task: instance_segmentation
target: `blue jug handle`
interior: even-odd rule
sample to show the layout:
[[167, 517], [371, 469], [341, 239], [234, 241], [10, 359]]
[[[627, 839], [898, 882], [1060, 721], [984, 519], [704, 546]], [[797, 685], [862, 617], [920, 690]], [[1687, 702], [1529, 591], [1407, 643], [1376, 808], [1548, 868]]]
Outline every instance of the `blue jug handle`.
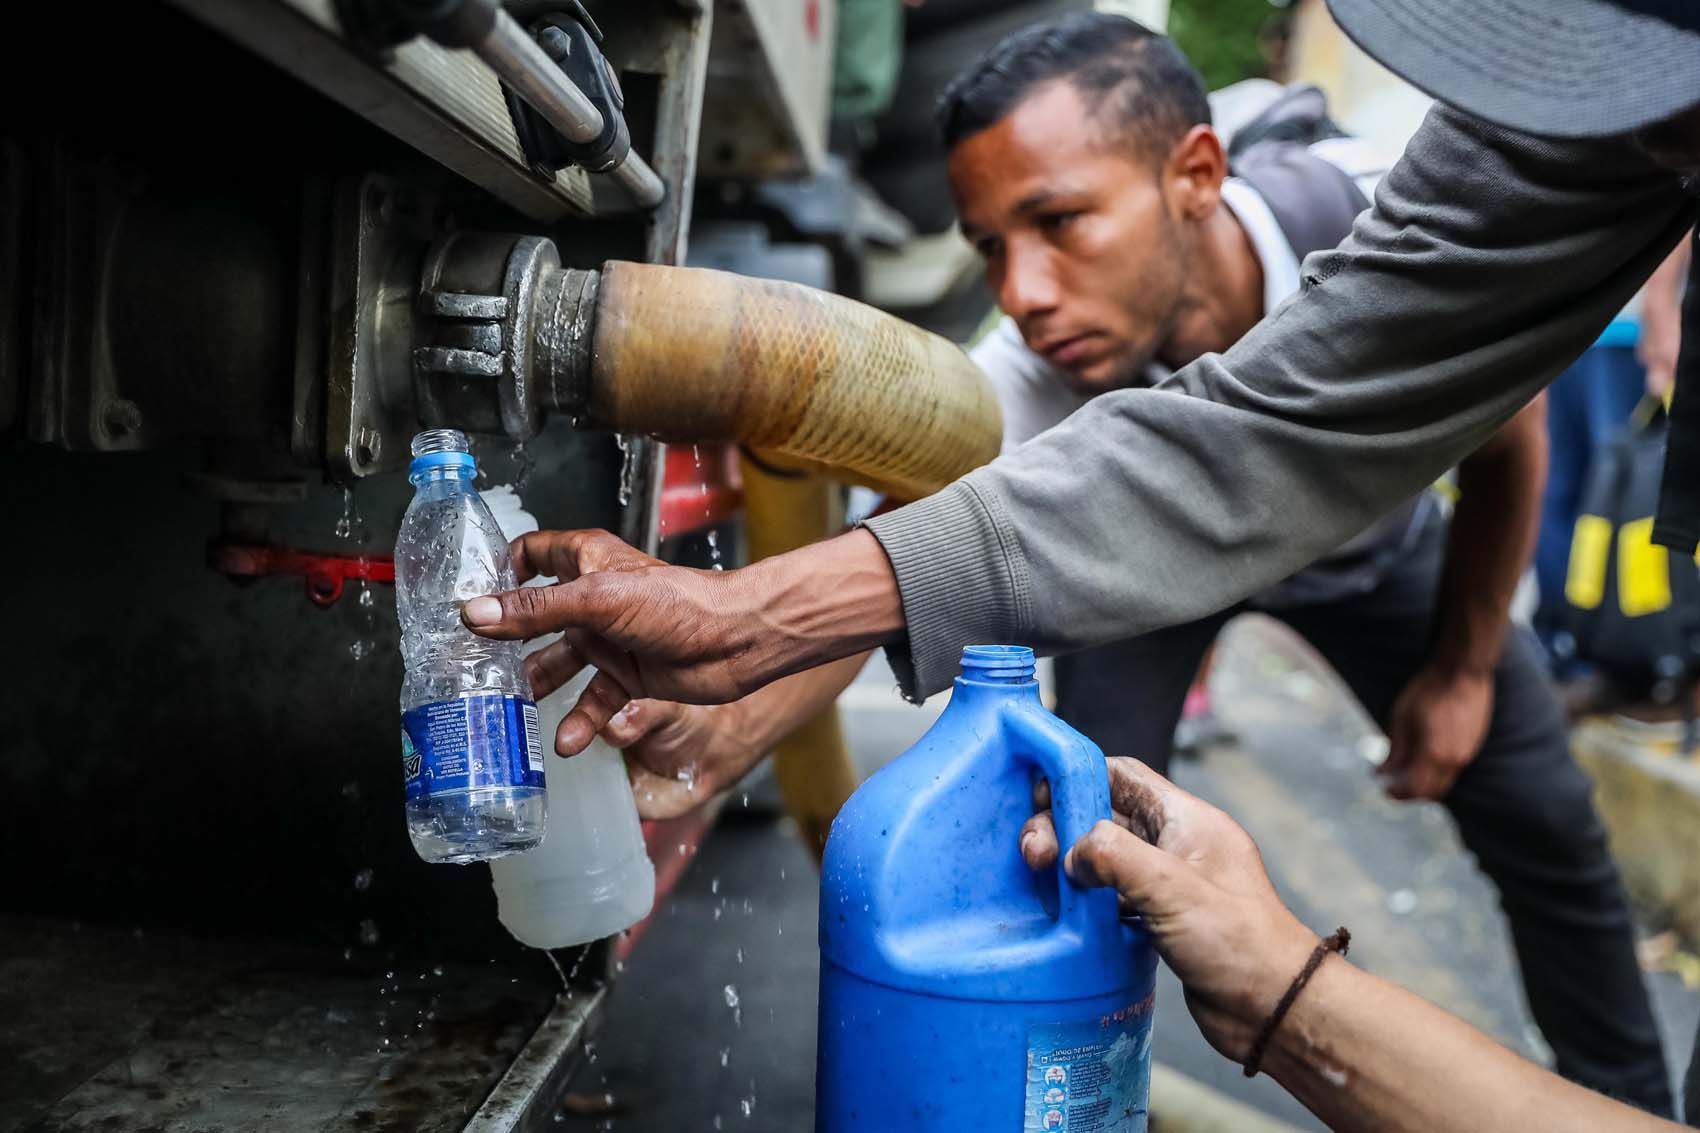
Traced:
[[1050, 786], [1053, 819], [1059, 843], [1058, 871], [1058, 923], [1090, 940], [1094, 918], [1103, 918], [1103, 924], [1115, 924], [1119, 916], [1117, 895], [1106, 889], [1082, 889], [1068, 878], [1062, 866], [1068, 849], [1088, 833], [1099, 820], [1111, 819], [1107, 763], [1097, 746], [1045, 710], [1035, 706], [1013, 706], [1005, 711], [1006, 721], [1016, 742], [1012, 746], [1013, 755], [1041, 771]]

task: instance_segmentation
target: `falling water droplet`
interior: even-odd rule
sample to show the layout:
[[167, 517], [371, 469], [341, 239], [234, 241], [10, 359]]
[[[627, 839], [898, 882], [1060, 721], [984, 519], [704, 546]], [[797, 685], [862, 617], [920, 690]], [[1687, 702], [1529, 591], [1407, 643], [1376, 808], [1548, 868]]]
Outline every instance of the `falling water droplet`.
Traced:
[[616, 443], [622, 455], [621, 466], [618, 481], [618, 502], [621, 507], [629, 506], [634, 493], [639, 472], [638, 461], [638, 453], [642, 445], [622, 434], [616, 434]]
[[343, 490], [342, 511], [333, 528], [333, 534], [340, 540], [351, 542], [364, 542], [369, 534], [367, 523], [357, 504], [352, 486], [344, 486]]
[[510, 455], [514, 466], [513, 487], [516, 494], [522, 492], [527, 484], [534, 465], [527, 448], [523, 441], [514, 445], [510, 451]]
[[370, 867], [360, 869], [353, 877], [353, 886], [356, 891], [361, 892], [367, 891], [371, 886], [375, 874]]
[[[568, 975], [562, 968], [557, 958], [552, 952], [544, 951], [544, 955], [548, 960], [559, 976], [564, 991], [570, 993], [571, 987]], [[587, 1043], [587, 1052], [590, 1047]]]
[[354, 518], [356, 514], [352, 487], [345, 486], [342, 491], [343, 509], [333, 528], [333, 532], [336, 537], [343, 540], [351, 540], [354, 527]]

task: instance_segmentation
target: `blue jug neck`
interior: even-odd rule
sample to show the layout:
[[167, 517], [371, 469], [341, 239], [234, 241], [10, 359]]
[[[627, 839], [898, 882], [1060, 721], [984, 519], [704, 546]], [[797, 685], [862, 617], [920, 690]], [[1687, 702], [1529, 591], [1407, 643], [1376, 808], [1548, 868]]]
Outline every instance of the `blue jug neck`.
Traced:
[[1033, 650], [1024, 646], [983, 645], [965, 647], [961, 661], [961, 674], [955, 680], [955, 696], [964, 697], [971, 702], [984, 700], [1037, 699], [1039, 694]]

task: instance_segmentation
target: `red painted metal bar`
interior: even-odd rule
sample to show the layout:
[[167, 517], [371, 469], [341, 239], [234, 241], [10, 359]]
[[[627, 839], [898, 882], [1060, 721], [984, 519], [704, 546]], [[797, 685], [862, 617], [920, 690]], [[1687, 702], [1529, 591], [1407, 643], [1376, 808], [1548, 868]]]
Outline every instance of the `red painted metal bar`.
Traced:
[[278, 546], [216, 543], [208, 548], [208, 563], [214, 569], [238, 581], [246, 581], [276, 575], [298, 575], [304, 578], [308, 598], [323, 609], [339, 601], [348, 580], [393, 584], [395, 578], [393, 556], [388, 554], [354, 555], [304, 551]]

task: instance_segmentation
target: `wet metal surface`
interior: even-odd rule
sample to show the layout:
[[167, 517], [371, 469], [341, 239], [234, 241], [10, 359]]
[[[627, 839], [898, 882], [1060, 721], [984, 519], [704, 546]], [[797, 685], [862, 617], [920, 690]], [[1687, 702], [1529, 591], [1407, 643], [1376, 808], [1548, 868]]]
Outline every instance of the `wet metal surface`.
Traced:
[[[0, 1130], [195, 1133], [205, 1130], [460, 1130], [485, 1101], [550, 1011], [560, 984], [541, 956], [526, 964], [455, 964], [375, 970], [318, 950], [228, 940], [210, 941], [109, 928], [7, 918], [0, 928]], [[563, 1032], [555, 1046], [570, 1046]]]
[[566, 1086], [584, 1057], [586, 1039], [598, 1022], [606, 990], [572, 992], [560, 998], [481, 1107], [465, 1126], [465, 1133], [534, 1133], [554, 1125]]

